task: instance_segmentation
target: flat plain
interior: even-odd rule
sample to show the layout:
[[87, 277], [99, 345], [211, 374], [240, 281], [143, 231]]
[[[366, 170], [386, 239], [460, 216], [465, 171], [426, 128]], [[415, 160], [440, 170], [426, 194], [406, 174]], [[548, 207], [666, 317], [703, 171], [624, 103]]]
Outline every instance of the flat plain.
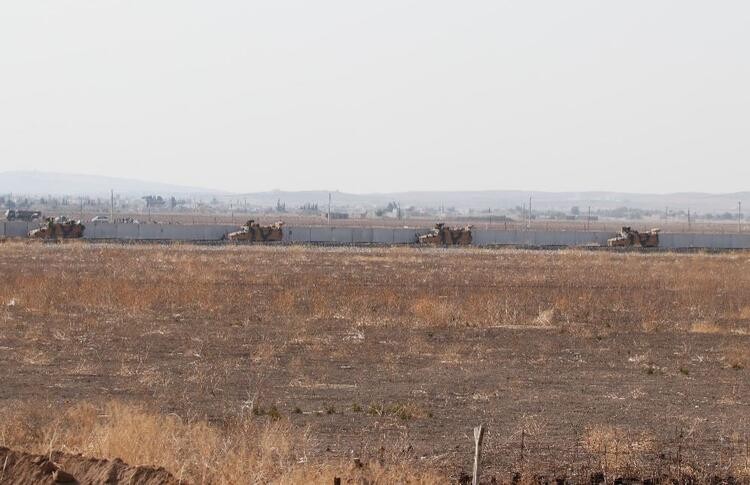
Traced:
[[48, 244], [9, 242], [0, 247], [0, 445], [37, 453], [61, 450], [158, 466], [191, 483], [329, 482], [333, 476], [378, 482], [439, 483], [458, 480], [472, 469], [472, 427], [487, 426], [483, 457], [484, 480], [531, 480], [539, 476], [585, 481], [590, 477], [733, 477], [750, 480], [750, 253], [709, 254], [413, 248], [331, 248], [288, 246], [99, 245], [82, 243]]

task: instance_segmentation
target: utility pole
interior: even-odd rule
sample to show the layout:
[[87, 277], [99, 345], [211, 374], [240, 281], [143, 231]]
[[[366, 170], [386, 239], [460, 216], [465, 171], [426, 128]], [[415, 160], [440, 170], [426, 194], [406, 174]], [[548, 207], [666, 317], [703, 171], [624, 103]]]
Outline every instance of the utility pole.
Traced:
[[110, 208], [110, 223], [114, 223], [114, 196], [113, 189], [111, 189]]
[[692, 230], [691, 229], [691, 213], [689, 207], [687, 212], [688, 226], [688, 231]]
[[741, 223], [742, 219], [741, 204], [743, 202], [739, 201], [738, 202], [738, 233], [740, 233], [742, 232], [742, 228]]
[[329, 191], [328, 211], [327, 221], [329, 226], [330, 226], [331, 220], [331, 211], [332, 199], [332, 195]]
[[529, 228], [531, 227], [532, 213], [532, 198], [530, 194], [529, 199], [529, 203], [528, 222], [527, 227]]
[[591, 212], [591, 207], [589, 204], [588, 209], [588, 214], [587, 219], [586, 230], [590, 230]]
[[669, 206], [665, 207], [665, 229], [668, 222], [668, 216], [669, 214], [668, 207]]

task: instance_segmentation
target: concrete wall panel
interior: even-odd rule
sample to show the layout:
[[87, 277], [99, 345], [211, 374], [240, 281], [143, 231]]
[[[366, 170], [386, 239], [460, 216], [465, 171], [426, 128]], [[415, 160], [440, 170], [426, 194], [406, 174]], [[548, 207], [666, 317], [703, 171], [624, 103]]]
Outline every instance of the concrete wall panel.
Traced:
[[282, 240], [285, 242], [294, 243], [310, 243], [310, 227], [294, 226], [285, 227], [283, 229], [283, 236]]
[[517, 231], [493, 231], [493, 244], [503, 245], [507, 245], [520, 244], [520, 239], [518, 235]]
[[87, 223], [84, 231], [84, 239], [97, 239], [98, 228], [101, 227], [101, 224]]
[[204, 225], [203, 241], [209, 241], [220, 240], [225, 237], [228, 233], [239, 230], [239, 226], [233, 225], [223, 225]]
[[3, 231], [5, 237], [20, 238], [26, 238], [29, 231], [37, 228], [41, 225], [37, 222], [28, 223], [24, 221], [5, 221]]
[[393, 229], [381, 228], [372, 228], [372, 243], [377, 244], [394, 244], [394, 233]]
[[354, 230], [351, 228], [331, 228], [329, 234], [330, 242], [342, 244], [351, 244], [353, 241], [353, 234]]
[[591, 241], [585, 239], [584, 243], [596, 242], [601, 245], [606, 246], [608, 239], [613, 237], [616, 235], [613, 233], [599, 231], [597, 232], [585, 232], [583, 237], [587, 239], [591, 237]]
[[118, 225], [109, 223], [85, 223], [84, 238], [89, 239], [118, 239]]
[[352, 228], [351, 242], [359, 244], [372, 244], [374, 239], [373, 236], [373, 228]]
[[494, 245], [496, 239], [497, 231], [487, 230], [472, 230], [472, 244], [477, 246], [481, 246]]
[[473, 244], [478, 246], [489, 245], [542, 246], [572, 246], [590, 244], [596, 244], [605, 245], [607, 238], [612, 237], [610, 233], [582, 231], [522, 231], [488, 230], [474, 229], [473, 234]]
[[[113, 224], [116, 235], [115, 237], [118, 239], [131, 240], [136, 240], [140, 239], [140, 224]], [[108, 237], [110, 231], [108, 227], [107, 230], [104, 234]]]
[[680, 247], [685, 248], [693, 247], [693, 236], [688, 234], [686, 238], [685, 235], [660, 233], [659, 239], [660, 247], [667, 248], [676, 248]]
[[326, 227], [310, 227], [310, 238], [309, 242], [316, 243], [327, 243], [331, 242], [331, 229]]
[[[220, 240], [225, 234], [237, 230], [239, 226], [224, 224], [133, 224], [87, 223], [83, 238], [90, 239], [204, 241]], [[293, 243], [384, 244], [416, 244], [417, 235], [429, 233], [430, 228], [361, 228], [284, 226], [284, 242]], [[614, 237], [614, 233], [598, 231], [514, 231], [473, 229], [473, 246], [500, 245], [529, 246], [573, 246], [589, 244], [606, 245], [607, 238]], [[750, 249], [750, 234], [660, 233], [660, 247], [668, 249], [697, 248], [730, 249]], [[39, 222], [9, 221], [0, 221], [0, 237], [26, 237], [29, 230], [39, 227]]]
[[409, 229], [402, 228], [398, 228], [393, 230], [393, 244], [402, 244], [415, 243], [417, 240], [417, 234], [421, 234], [429, 232], [429, 230]]

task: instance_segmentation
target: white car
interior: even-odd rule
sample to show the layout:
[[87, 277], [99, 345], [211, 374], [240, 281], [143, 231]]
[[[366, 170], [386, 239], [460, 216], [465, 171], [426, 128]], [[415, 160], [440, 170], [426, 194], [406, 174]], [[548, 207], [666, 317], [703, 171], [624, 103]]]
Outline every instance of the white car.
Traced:
[[109, 218], [106, 216], [97, 215], [91, 219], [91, 222], [95, 222], [93, 223], [100, 222], [109, 222]]

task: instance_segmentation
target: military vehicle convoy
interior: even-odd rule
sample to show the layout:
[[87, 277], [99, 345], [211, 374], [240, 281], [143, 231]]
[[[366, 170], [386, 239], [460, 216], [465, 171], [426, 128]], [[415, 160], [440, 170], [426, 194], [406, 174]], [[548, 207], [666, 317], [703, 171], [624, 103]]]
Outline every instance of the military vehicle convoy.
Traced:
[[284, 222], [277, 222], [269, 226], [262, 226], [253, 220], [249, 220], [239, 231], [232, 232], [226, 235], [227, 240], [235, 242], [277, 242], [282, 241], [283, 235], [282, 227]]
[[472, 226], [470, 225], [463, 227], [448, 227], [443, 223], [437, 223], [430, 233], [421, 235], [417, 238], [420, 244], [431, 245], [470, 245], [472, 242]]
[[71, 220], [64, 216], [60, 216], [56, 218], [47, 218], [44, 224], [37, 229], [33, 230], [28, 233], [28, 237], [35, 239], [54, 240], [82, 238], [84, 233], [85, 227], [80, 221]]
[[607, 239], [607, 247], [634, 247], [653, 248], [659, 246], [659, 235], [660, 229], [656, 228], [650, 230], [646, 232], [640, 232], [633, 230], [630, 226], [622, 227], [622, 228], [619, 234], [613, 238]]
[[[80, 221], [68, 219], [65, 215], [54, 218], [48, 217], [37, 228], [26, 233], [29, 228], [24, 225], [12, 225], [0, 226], [3, 231], [3, 236], [14, 237], [26, 235], [32, 239], [53, 240], [83, 238], [85, 227]], [[467, 246], [473, 243], [472, 226], [450, 227], [443, 223], [438, 223], [427, 233], [416, 233], [404, 234], [400, 236], [402, 242], [427, 246]], [[268, 225], [262, 225], [249, 219], [239, 230], [222, 235], [221, 240], [240, 243], [257, 243], [280, 242], [284, 240], [283, 221]], [[624, 225], [616, 236], [607, 239], [606, 246], [613, 248], [655, 248], [660, 246], [660, 229], [656, 228], [641, 232]], [[24, 211], [8, 210], [5, 218], [16, 220], [40, 215], [38, 211]], [[175, 236], [180, 240], [187, 240], [191, 231], [177, 231], [188, 236]], [[138, 223], [134, 219], [116, 221]], [[103, 237], [97, 233], [91, 238]]]

